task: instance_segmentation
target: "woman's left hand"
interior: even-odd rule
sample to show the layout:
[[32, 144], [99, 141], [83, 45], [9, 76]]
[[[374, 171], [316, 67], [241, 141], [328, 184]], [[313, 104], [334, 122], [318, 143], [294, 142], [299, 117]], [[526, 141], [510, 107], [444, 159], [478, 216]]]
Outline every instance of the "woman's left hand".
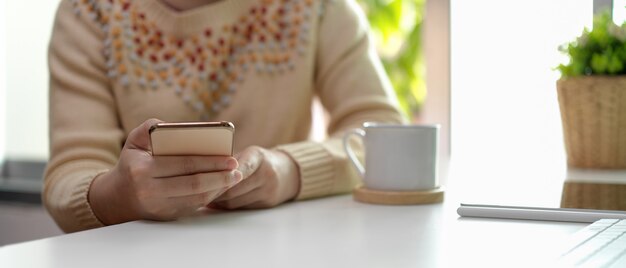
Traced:
[[208, 207], [223, 209], [253, 209], [273, 207], [287, 201], [291, 200], [297, 196], [300, 186], [300, 180], [298, 168], [295, 162], [286, 153], [276, 150], [269, 150], [256, 146], [252, 146], [247, 148], [235, 156], [239, 163], [239, 169], [243, 176], [243, 180], [225, 192], [211, 203]]

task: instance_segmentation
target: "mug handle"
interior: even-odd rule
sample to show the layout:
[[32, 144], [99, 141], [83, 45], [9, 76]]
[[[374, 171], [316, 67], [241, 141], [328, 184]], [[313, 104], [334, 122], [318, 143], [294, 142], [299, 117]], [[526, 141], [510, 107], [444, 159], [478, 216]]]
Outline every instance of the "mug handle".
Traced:
[[348, 158], [353, 165], [355, 167], [362, 178], [364, 177], [365, 170], [362, 164], [357, 157], [350, 145], [349, 142], [350, 139], [353, 135], [358, 136], [362, 139], [365, 138], [365, 133], [366, 132], [361, 129], [353, 129], [346, 133], [343, 138], [343, 143], [344, 149], [347, 154]]

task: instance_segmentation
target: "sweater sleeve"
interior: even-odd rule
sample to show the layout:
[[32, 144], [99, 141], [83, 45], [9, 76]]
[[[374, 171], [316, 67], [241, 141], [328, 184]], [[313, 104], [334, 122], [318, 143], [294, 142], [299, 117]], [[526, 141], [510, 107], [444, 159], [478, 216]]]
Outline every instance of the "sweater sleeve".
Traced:
[[89, 187], [95, 176], [110, 169], [116, 162], [123, 142], [123, 134], [116, 111], [112, 90], [106, 73], [105, 58], [102, 52], [103, 46], [103, 33], [100, 26], [87, 14], [76, 15], [70, 1], [63, 0], [60, 4], [56, 16], [48, 53], [50, 77], [49, 85], [50, 147], [50, 159], [44, 175], [43, 201], [48, 211], [63, 231], [72, 232], [102, 226], [101, 222], [96, 218], [88, 202]]
[[[278, 149], [285, 151], [293, 158], [299, 167], [301, 179], [301, 188], [297, 199], [304, 199], [348, 192], [353, 189], [360, 179], [343, 150], [342, 137], [347, 130], [360, 127], [366, 121], [393, 123], [403, 123], [405, 120], [399, 112], [397, 101], [387, 76], [384, 71], [368, 34], [369, 26], [358, 4], [353, 0], [328, 1], [319, 26], [319, 35], [317, 47], [315, 83], [317, 93], [323, 105], [330, 115], [328, 130], [329, 138], [322, 143], [304, 142], [279, 146]], [[362, 152], [362, 148], [356, 148], [357, 152]]]

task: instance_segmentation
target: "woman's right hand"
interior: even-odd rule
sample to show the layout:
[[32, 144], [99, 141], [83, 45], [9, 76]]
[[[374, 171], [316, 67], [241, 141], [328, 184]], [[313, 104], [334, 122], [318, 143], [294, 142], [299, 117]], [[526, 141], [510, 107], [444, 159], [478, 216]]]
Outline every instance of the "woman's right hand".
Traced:
[[238, 165], [236, 158], [221, 156], [152, 156], [151, 151], [151, 145], [149, 131], [151, 126], [162, 121], [155, 119], [150, 119], [131, 131], [122, 150], [117, 164], [113, 169], [96, 177], [90, 187], [88, 197], [89, 203], [97, 218], [103, 223], [108, 225], [142, 219], [159, 220], [172, 220], [193, 213], [198, 209], [206, 206], [222, 192], [242, 180], [242, 174], [236, 169]]

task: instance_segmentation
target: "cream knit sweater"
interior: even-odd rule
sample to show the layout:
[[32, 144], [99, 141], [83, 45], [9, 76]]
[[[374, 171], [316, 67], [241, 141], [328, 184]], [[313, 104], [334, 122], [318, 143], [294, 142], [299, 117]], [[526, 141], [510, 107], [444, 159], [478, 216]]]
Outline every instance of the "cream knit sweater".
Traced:
[[[157, 0], [63, 0], [58, 9], [49, 50], [50, 86], [50, 130], [51, 158], [45, 174], [44, 204], [63, 231], [70, 232], [103, 226], [92, 211], [88, 202], [88, 190], [94, 177], [115, 165], [127, 134], [146, 119], [155, 118], [170, 122], [189, 121], [231, 121], [236, 125], [235, 153], [251, 145], [282, 149], [296, 161], [301, 175], [301, 187], [298, 200], [348, 192], [356, 185], [358, 178], [342, 150], [341, 139], [343, 131], [360, 126], [365, 121], [402, 122], [391, 88], [368, 37], [366, 20], [354, 0], [225, 0], [183, 12], [176, 12]], [[308, 141], [311, 124], [311, 105], [314, 97], [318, 97], [330, 116], [328, 127], [329, 138], [321, 143]]]

